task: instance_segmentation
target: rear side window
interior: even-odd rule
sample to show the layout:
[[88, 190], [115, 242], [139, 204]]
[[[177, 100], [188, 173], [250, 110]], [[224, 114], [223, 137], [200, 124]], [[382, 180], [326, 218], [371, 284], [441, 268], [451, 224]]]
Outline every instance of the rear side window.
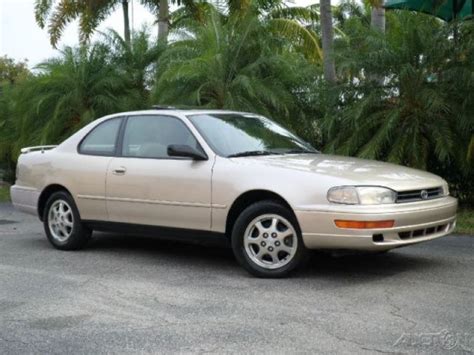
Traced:
[[117, 142], [117, 138], [122, 118], [114, 118], [104, 122], [95, 127], [82, 141], [79, 148], [79, 152], [84, 154], [111, 156], [115, 154]]

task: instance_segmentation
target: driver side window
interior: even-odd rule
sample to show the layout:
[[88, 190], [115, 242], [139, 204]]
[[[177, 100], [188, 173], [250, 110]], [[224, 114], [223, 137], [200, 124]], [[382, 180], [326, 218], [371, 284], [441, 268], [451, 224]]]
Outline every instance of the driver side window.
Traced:
[[129, 157], [168, 159], [180, 159], [182, 158], [170, 157], [167, 152], [168, 146], [173, 144], [188, 145], [194, 148], [201, 149], [196, 139], [185, 124], [178, 118], [167, 116], [132, 116], [128, 118], [124, 134], [122, 149], [122, 156]]

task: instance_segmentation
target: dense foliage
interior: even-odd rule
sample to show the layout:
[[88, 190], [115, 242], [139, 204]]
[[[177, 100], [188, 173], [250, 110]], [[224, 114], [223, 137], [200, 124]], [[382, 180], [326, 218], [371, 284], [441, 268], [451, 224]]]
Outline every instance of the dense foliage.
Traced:
[[[451, 184], [452, 190], [466, 203], [474, 202], [474, 24], [470, 21], [448, 24], [428, 15], [399, 11], [386, 12], [386, 32], [371, 28], [370, 6], [362, 7], [352, 2], [345, 2], [333, 9], [335, 26], [334, 56], [337, 81], [329, 84], [323, 78], [320, 47], [320, 26], [317, 7], [292, 9], [277, 1], [260, 0], [244, 2], [229, 1], [221, 7], [202, 2], [189, 2], [173, 14], [168, 43], [156, 40], [145, 30], [133, 34], [130, 44], [113, 31], [103, 35], [99, 41], [79, 48], [63, 48], [60, 56], [46, 61], [35, 68], [34, 74], [21, 75], [21, 80], [5, 80], [0, 83], [0, 163], [12, 170], [21, 146], [57, 143], [93, 119], [113, 112], [144, 108], [156, 103], [178, 106], [224, 108], [262, 113], [284, 124], [322, 151], [388, 161], [432, 171], [445, 177]], [[18, 64], [9, 61], [10, 70]]]
[[331, 108], [322, 122], [324, 129], [326, 151], [374, 159], [380, 159], [432, 171], [446, 177], [451, 183], [455, 193], [465, 200], [473, 200], [474, 174], [474, 59], [473, 26], [470, 22], [448, 25], [431, 16], [406, 12], [390, 12], [388, 16], [388, 29], [386, 34], [369, 30], [364, 17], [353, 17], [343, 25], [343, 29], [348, 35], [339, 42], [338, 61], [341, 81], [336, 90], [336, 106]]
[[12, 85], [19, 81], [20, 81], [26, 78], [30, 75], [30, 72], [26, 61], [15, 62], [13, 59], [6, 56], [2, 56], [4, 57], [0, 57], [0, 84], [7, 84], [7, 83]]

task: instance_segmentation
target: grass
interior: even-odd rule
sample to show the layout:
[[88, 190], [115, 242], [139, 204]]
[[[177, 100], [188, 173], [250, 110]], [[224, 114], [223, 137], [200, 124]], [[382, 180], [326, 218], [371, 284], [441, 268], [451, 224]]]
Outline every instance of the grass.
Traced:
[[470, 209], [464, 208], [458, 211], [457, 220], [457, 225], [456, 232], [462, 234], [467, 234], [474, 235], [474, 209]]
[[10, 189], [8, 185], [0, 185], [0, 202], [5, 202], [10, 201]]

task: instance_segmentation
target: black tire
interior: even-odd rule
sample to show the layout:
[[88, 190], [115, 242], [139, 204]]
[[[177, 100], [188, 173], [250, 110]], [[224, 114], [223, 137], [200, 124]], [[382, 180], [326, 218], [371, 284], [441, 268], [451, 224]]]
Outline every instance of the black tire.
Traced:
[[[266, 278], [281, 278], [286, 276], [291, 272], [302, 265], [308, 260], [309, 252], [304, 245], [302, 240], [300, 228], [294, 215], [291, 210], [277, 202], [269, 200], [255, 203], [246, 208], [239, 216], [234, 224], [231, 237], [232, 247], [235, 256], [240, 265], [246, 269], [249, 273], [257, 277]], [[246, 250], [244, 240], [246, 231], [256, 219], [265, 215], [276, 215], [284, 218], [290, 223], [296, 233], [297, 242], [296, 251], [286, 264], [280, 267], [272, 269], [259, 265], [251, 258]], [[272, 241], [271, 237], [267, 234], [266, 241]], [[260, 249], [260, 245], [256, 248]], [[271, 259], [270, 255], [267, 255]]]
[[[77, 250], [83, 248], [91, 238], [92, 231], [82, 223], [78, 210], [73, 199], [70, 194], [64, 191], [60, 191], [52, 194], [47, 200], [43, 216], [43, 223], [46, 235], [50, 243], [56, 248], [62, 250]], [[49, 226], [50, 219], [53, 219], [54, 212], [50, 210], [52, 207], [56, 208], [60, 203], [69, 208], [73, 217], [67, 220], [70, 224], [72, 219], [72, 227], [68, 226], [66, 230], [66, 235], [63, 234], [64, 240], [60, 240], [57, 233]], [[60, 233], [64, 233], [61, 230]]]

